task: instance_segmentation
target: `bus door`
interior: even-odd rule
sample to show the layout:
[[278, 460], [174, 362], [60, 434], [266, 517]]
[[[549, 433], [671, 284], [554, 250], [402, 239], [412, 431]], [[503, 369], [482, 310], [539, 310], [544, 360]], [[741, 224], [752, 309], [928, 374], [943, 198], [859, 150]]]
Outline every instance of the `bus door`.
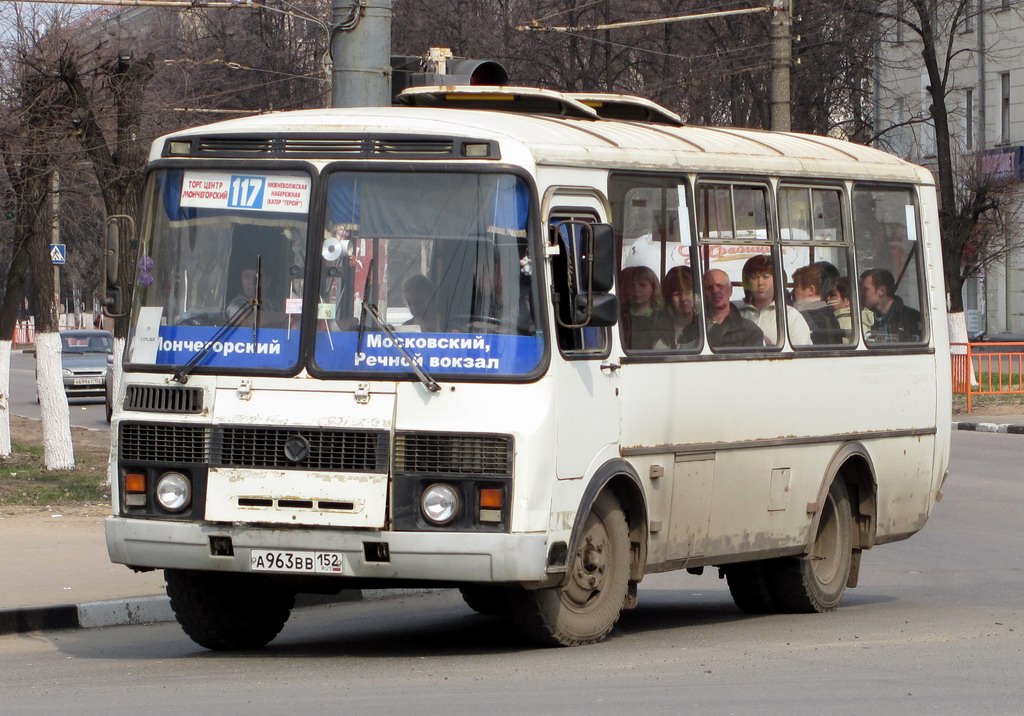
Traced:
[[[556, 406], [558, 441], [556, 472], [558, 479], [582, 478], [611, 456], [616, 456], [620, 425], [619, 384], [618, 367], [610, 356], [611, 345], [610, 328], [594, 327], [571, 328], [556, 324], [554, 328], [555, 342], [563, 360], [556, 362]], [[548, 226], [553, 241], [557, 241], [562, 250], [552, 260], [552, 292], [561, 323], [572, 323], [570, 310], [571, 300], [578, 291], [579, 266], [570, 263], [570, 257], [579, 257], [585, 229], [582, 224], [606, 221], [602, 201], [597, 196], [575, 195], [557, 196], [548, 215]], [[568, 251], [570, 244], [576, 249]]]

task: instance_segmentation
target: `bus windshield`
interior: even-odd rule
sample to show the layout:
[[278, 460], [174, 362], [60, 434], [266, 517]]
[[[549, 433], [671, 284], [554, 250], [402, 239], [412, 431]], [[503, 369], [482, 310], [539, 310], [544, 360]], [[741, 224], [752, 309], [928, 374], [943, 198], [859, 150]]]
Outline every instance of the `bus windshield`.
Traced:
[[544, 348], [536, 312], [535, 260], [528, 237], [529, 195], [525, 182], [511, 175], [456, 173], [335, 172], [328, 177], [325, 236], [321, 245], [314, 365], [325, 372], [410, 373], [410, 359], [430, 375], [527, 375], [537, 368]]
[[196, 368], [290, 370], [297, 366], [308, 219], [312, 182], [310, 176], [299, 171], [286, 172], [251, 170], [164, 170], [153, 173], [149, 182], [151, 197], [137, 267], [127, 359], [132, 364], [175, 366], [190, 364]]
[[[530, 375], [537, 369], [543, 353], [529, 225], [529, 192], [525, 181], [511, 175], [438, 172], [336, 172], [325, 175], [323, 234], [307, 237], [315, 179], [299, 171], [168, 169], [155, 172], [150, 181], [151, 202], [137, 268], [128, 363], [176, 368], [178, 381], [194, 370], [295, 371], [303, 361], [302, 327], [316, 332], [310, 366], [325, 375], [380, 373], [423, 380], [420, 371], [433, 375], [494, 376]], [[305, 286], [307, 271], [319, 278], [314, 286]]]

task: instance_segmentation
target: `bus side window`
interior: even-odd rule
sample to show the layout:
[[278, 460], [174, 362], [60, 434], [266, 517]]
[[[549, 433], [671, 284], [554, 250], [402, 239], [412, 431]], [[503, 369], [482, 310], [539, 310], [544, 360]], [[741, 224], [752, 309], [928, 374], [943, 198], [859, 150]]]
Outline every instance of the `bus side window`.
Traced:
[[620, 332], [623, 348], [628, 352], [698, 352], [701, 346], [700, 301], [700, 281], [695, 269], [686, 179], [671, 175], [617, 174], [611, 177], [609, 190], [614, 228], [621, 241], [618, 292], [620, 303]]
[[928, 334], [927, 316], [921, 296], [923, 284], [920, 274], [919, 238], [914, 197], [909, 189], [890, 187], [856, 187], [854, 193], [854, 228], [857, 266], [865, 342], [870, 346], [924, 342]]
[[843, 194], [838, 188], [783, 186], [778, 195], [780, 233], [783, 246], [784, 269], [792, 283], [793, 306], [803, 318], [809, 330], [802, 333], [790, 324], [790, 342], [794, 345], [854, 345], [856, 333], [850, 298], [850, 273], [849, 242], [844, 229]]
[[708, 343], [713, 350], [774, 347], [782, 345], [781, 329], [787, 322], [799, 330], [807, 331], [803, 318], [785, 302], [784, 278], [778, 278], [778, 249], [769, 232], [769, 207], [767, 187], [763, 184], [702, 182], [697, 188], [696, 214]]

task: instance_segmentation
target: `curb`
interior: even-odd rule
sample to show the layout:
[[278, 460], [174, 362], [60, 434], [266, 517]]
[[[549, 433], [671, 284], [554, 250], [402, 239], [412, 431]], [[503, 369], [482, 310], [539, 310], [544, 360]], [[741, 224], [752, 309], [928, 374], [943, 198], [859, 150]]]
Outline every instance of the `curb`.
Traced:
[[961, 430], [981, 432], [1012, 434], [1024, 434], [1024, 425], [1020, 424], [1004, 423], [978, 422], [964, 422], [952, 421], [952, 430]]
[[[52, 606], [0, 609], [0, 636], [23, 633], [150, 624], [176, 621], [168, 596], [146, 596], [84, 603]], [[336, 595], [300, 594], [296, 596], [295, 609], [338, 603], [386, 599], [410, 594], [427, 593], [438, 590], [428, 588], [420, 589], [407, 588], [403, 589], [343, 589]]]

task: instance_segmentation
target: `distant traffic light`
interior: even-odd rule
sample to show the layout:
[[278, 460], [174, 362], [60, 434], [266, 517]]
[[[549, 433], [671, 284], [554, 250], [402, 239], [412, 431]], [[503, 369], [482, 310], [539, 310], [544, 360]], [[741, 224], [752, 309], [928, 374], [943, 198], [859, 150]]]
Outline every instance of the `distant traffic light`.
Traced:
[[[439, 63], [433, 53], [430, 59], [418, 56], [391, 56], [392, 78], [392, 102], [405, 89], [411, 87], [457, 85], [506, 85], [509, 78], [507, 70], [499, 63], [491, 60], [464, 58], [442, 58]], [[441, 67], [444, 71], [438, 72]]]

